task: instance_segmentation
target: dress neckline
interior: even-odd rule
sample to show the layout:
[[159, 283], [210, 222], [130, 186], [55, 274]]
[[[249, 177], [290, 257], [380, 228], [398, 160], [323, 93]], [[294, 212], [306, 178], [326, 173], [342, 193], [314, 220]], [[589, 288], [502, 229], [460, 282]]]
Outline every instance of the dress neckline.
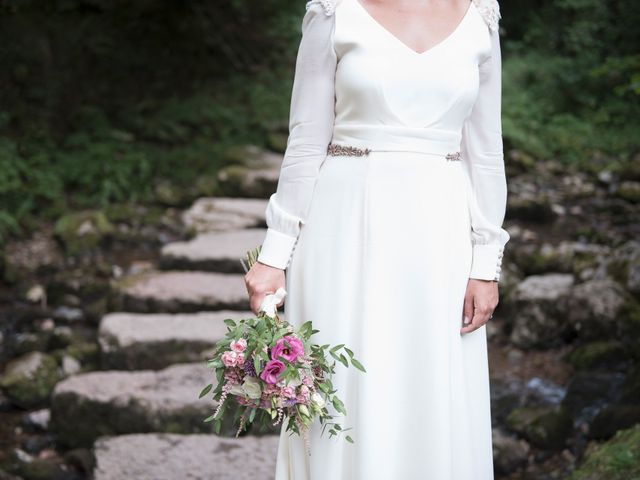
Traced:
[[430, 53], [434, 50], [442, 46], [455, 36], [470, 15], [470, 12], [474, 5], [474, 0], [469, 0], [469, 5], [461, 19], [453, 30], [441, 40], [422, 52], [418, 52], [401, 40], [394, 34], [377, 20], [362, 4], [360, 0], [352, 0], [369, 20], [375, 26], [403, 48], [412, 54], [418, 56], [424, 56]]

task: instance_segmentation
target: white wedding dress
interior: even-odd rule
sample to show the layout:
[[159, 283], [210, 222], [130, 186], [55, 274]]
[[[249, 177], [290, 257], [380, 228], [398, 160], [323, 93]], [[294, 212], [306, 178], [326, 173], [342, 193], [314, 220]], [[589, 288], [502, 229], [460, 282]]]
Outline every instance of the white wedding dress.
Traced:
[[281, 433], [277, 462], [276, 480], [493, 480], [492, 448], [486, 327], [461, 335], [463, 304], [468, 278], [499, 281], [502, 253], [510, 235], [501, 227], [507, 203], [501, 128], [501, 61], [498, 31], [499, 8], [496, 0], [472, 0], [461, 22], [446, 38], [423, 53], [415, 52], [379, 23], [358, 0], [310, 0], [304, 17], [291, 103], [290, 134], [276, 192], [270, 198], [266, 213], [268, 228], [258, 261], [286, 270], [285, 318], [297, 326], [310, 319], [320, 332], [313, 337], [317, 343], [347, 344], [364, 364], [367, 374], [338, 364], [333, 382], [349, 413], [341, 421], [355, 442], [323, 434], [317, 421], [310, 432], [311, 456], [306, 455], [302, 438]]

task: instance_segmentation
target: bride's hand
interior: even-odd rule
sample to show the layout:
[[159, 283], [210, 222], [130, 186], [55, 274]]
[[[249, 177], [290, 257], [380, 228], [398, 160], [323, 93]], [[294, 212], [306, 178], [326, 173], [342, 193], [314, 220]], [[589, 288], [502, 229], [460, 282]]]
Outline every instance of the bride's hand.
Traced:
[[[498, 282], [491, 280], [469, 279], [464, 301], [464, 309], [462, 322], [463, 326], [460, 330], [461, 334], [473, 331], [485, 324], [493, 316], [493, 312], [499, 302]], [[467, 319], [469, 323], [465, 323]]]
[[[264, 298], [268, 294], [275, 293], [279, 287], [285, 288], [285, 270], [261, 263], [262, 262], [255, 262], [250, 269], [244, 276], [245, 281], [245, 285], [249, 294], [250, 306], [253, 313], [257, 315]], [[279, 307], [284, 304], [284, 300], [277, 305]]]

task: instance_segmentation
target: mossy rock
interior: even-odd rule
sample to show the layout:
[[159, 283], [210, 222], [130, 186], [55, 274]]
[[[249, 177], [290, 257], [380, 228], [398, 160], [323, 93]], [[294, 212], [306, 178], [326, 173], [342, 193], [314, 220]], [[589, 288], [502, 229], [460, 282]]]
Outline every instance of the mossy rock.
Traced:
[[532, 444], [542, 449], [555, 450], [564, 448], [567, 439], [571, 432], [573, 426], [573, 422], [571, 417], [567, 411], [561, 408], [547, 407], [521, 407], [513, 410], [507, 417], [506, 422], [510, 429], [524, 438]]
[[224, 164], [249, 165], [258, 162], [264, 153], [263, 149], [255, 145], [235, 145], [237, 146], [232, 146], [226, 149], [222, 152], [222, 160]]
[[105, 213], [110, 221], [116, 223], [124, 223], [138, 225], [150, 225], [152, 226], [161, 225], [166, 211], [165, 208], [158, 206], [149, 206], [132, 203], [120, 203], [107, 206], [105, 209]]
[[640, 404], [632, 405], [617, 404], [615, 405], [610, 405], [600, 410], [591, 423], [589, 431], [589, 437], [596, 439], [606, 439], [612, 437], [616, 432], [630, 427], [640, 422]]
[[553, 211], [550, 200], [545, 196], [541, 195], [540, 197], [535, 199], [525, 198], [510, 198], [507, 209], [507, 214], [506, 218], [509, 220], [516, 219], [523, 221], [527, 221], [541, 224], [552, 223], [556, 218], [557, 214]]
[[589, 450], [578, 469], [567, 480], [640, 480], [640, 423], [631, 428], [619, 431], [608, 441]]
[[165, 180], [160, 180], [155, 183], [154, 190], [155, 199], [160, 205], [172, 207], [180, 207], [187, 206], [192, 200], [191, 195], [184, 189], [172, 182]]
[[48, 459], [35, 458], [27, 460], [23, 458], [14, 451], [8, 455], [4, 463], [5, 468], [13, 474], [19, 476], [15, 477], [0, 469], [0, 480], [11, 480], [15, 479], [34, 480], [58, 480], [70, 478], [67, 471], [66, 473], [59, 464], [52, 460]]
[[630, 202], [635, 203], [640, 203], [640, 182], [634, 181], [625, 181], [620, 184], [616, 193], [620, 197]]
[[88, 210], [69, 214], [62, 217], [57, 221], [54, 227], [54, 233], [59, 240], [63, 243], [65, 250], [69, 255], [74, 255], [99, 247], [103, 240], [110, 237], [114, 232], [114, 227], [103, 211]]
[[576, 347], [567, 356], [566, 361], [578, 369], [588, 369], [616, 364], [627, 359], [627, 352], [624, 346], [621, 342], [614, 340], [601, 340], [587, 343]]
[[9, 362], [5, 370], [5, 374], [0, 381], [0, 386], [11, 401], [22, 408], [34, 408], [44, 406], [48, 401], [55, 385], [60, 380], [62, 375], [55, 357], [36, 351], [25, 354]]
[[99, 357], [100, 353], [99, 346], [96, 342], [80, 341], [68, 346], [67, 348], [56, 351], [56, 356], [60, 358], [61, 362], [63, 355], [68, 355], [79, 361], [84, 367], [83, 370], [86, 370], [87, 365], [99, 365]]
[[193, 188], [193, 192], [194, 196], [198, 197], [202, 196], [207, 197], [212, 197], [217, 195], [219, 191], [219, 184], [218, 180], [216, 176], [210, 175], [200, 175], [196, 180]]

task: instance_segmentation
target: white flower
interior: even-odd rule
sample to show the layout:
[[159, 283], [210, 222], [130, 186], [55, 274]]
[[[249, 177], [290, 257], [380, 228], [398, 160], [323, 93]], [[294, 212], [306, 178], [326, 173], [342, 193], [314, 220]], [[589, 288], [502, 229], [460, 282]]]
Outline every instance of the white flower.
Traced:
[[246, 376], [244, 381], [242, 385], [242, 389], [247, 397], [253, 399], [257, 399], [261, 398], [262, 393], [260, 383], [258, 379], [255, 377]]
[[229, 390], [229, 394], [235, 395], [243, 397], [245, 396], [245, 393], [240, 384], [232, 384], [231, 388]]
[[325, 405], [325, 401], [323, 397], [319, 393], [315, 392], [311, 395], [311, 402], [320, 409], [324, 407]]

